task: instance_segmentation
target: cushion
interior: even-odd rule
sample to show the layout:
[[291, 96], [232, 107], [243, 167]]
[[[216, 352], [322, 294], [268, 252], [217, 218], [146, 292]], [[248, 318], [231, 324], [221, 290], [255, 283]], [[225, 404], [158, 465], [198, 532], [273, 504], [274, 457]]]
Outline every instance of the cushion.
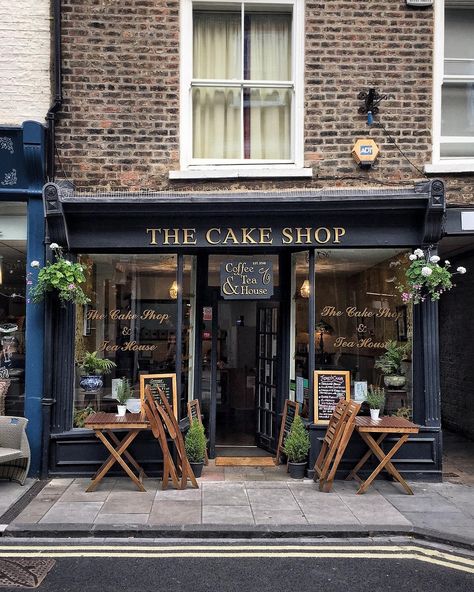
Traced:
[[21, 450], [9, 448], [6, 448], [0, 447], [0, 463], [5, 462], [12, 460], [18, 459], [23, 457]]

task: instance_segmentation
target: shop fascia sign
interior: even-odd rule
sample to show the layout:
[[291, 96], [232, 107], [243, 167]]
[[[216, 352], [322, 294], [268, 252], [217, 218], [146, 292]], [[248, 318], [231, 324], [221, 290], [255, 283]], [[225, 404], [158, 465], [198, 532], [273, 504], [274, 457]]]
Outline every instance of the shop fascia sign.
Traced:
[[223, 246], [227, 247], [236, 246], [242, 247], [263, 246], [328, 245], [340, 245], [347, 230], [343, 227], [322, 226], [318, 227], [284, 227], [280, 228], [264, 227], [229, 227], [218, 226], [201, 229], [190, 227], [177, 227], [173, 228], [155, 227], [145, 228], [149, 246], [187, 246], [210, 247]]

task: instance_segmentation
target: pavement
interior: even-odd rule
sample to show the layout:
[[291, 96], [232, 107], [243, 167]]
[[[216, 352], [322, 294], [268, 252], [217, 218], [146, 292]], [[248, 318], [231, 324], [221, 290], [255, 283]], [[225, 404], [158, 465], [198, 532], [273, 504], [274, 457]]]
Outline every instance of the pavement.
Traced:
[[[365, 495], [356, 495], [357, 482], [335, 481], [332, 493], [322, 493], [311, 479], [291, 480], [283, 467], [217, 467], [212, 463], [204, 469], [199, 488], [180, 491], [169, 488], [163, 492], [160, 479], [145, 479], [146, 492], [139, 492], [128, 478], [105, 478], [94, 493], [84, 492], [90, 479], [72, 478], [56, 478], [49, 481], [25, 507], [5, 514], [9, 519], [3, 529], [3, 537], [121, 537], [126, 536], [139, 537], [278, 537], [301, 536], [347, 537], [405, 535], [447, 542], [474, 549], [474, 488], [472, 484], [474, 443], [455, 437], [449, 449], [458, 450], [447, 462], [449, 479], [442, 483], [410, 483], [415, 495], [407, 495], [398, 483], [378, 479]], [[0, 499], [4, 500], [5, 485], [12, 492], [12, 484], [0, 482]]]

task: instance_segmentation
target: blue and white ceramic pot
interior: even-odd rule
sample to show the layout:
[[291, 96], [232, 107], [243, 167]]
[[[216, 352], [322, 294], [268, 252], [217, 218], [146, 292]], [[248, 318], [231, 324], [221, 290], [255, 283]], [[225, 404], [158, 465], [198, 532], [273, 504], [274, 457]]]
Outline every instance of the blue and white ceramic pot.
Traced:
[[87, 393], [91, 393], [95, 392], [99, 390], [103, 387], [103, 377], [99, 375], [84, 375], [80, 377], [79, 383], [81, 388]]

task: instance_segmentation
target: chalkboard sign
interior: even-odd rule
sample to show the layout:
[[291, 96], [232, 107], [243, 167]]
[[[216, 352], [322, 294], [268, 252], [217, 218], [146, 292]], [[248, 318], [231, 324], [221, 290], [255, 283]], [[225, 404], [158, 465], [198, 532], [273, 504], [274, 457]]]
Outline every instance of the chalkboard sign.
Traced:
[[175, 416], [177, 419], [177, 397], [176, 374], [164, 374], [140, 375], [140, 397], [142, 401], [142, 410], [144, 407], [143, 403], [145, 395], [145, 387], [150, 385], [151, 393], [155, 399], [159, 399], [158, 388], [161, 389], [166, 396], [171, 407], [172, 407]]
[[281, 454], [284, 452], [283, 450], [285, 439], [289, 433], [292, 424], [295, 417], [298, 413], [299, 406], [297, 402], [286, 400], [282, 417], [276, 458], [274, 463], [279, 464]]
[[327, 424], [339, 400], [342, 399], [350, 400], [350, 371], [324, 371], [316, 370], [314, 373], [314, 405], [315, 423], [320, 423]]

